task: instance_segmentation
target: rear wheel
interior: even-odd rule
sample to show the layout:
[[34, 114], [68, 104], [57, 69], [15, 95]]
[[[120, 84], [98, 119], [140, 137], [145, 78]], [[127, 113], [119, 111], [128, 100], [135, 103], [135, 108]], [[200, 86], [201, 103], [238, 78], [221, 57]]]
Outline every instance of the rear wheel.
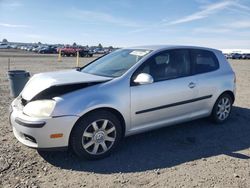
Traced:
[[217, 123], [222, 123], [226, 121], [229, 117], [231, 112], [232, 106], [232, 102], [233, 102], [232, 98], [229, 94], [225, 93], [226, 94], [221, 95], [217, 100], [213, 108], [213, 110], [211, 116], [212, 120]]
[[71, 147], [76, 154], [80, 157], [91, 159], [98, 159], [103, 158], [109, 155], [116, 147], [119, 143], [122, 137], [122, 133], [121, 124], [119, 120], [115, 115], [110, 112], [106, 111], [97, 111], [86, 115], [82, 117], [77, 123], [73, 129], [71, 134], [70, 143]]

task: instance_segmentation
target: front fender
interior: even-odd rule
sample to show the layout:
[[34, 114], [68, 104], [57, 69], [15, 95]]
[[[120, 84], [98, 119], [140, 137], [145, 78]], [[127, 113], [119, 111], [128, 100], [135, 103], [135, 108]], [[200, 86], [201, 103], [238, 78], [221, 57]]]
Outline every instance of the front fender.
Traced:
[[109, 82], [107, 82], [75, 91], [64, 95], [59, 97], [55, 97], [56, 102], [56, 106], [52, 115], [53, 116], [59, 116], [72, 115], [80, 117], [89, 112], [96, 109], [101, 108], [111, 108], [119, 112], [123, 117], [125, 121], [126, 125], [130, 127], [130, 94], [129, 87], [124, 86], [122, 83], [118, 83], [114, 84]]

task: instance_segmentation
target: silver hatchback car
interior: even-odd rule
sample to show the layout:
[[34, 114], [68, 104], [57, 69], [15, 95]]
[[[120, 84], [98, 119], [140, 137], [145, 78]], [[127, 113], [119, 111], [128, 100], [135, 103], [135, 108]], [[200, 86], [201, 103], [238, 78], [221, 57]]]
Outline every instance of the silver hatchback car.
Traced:
[[120, 49], [102, 57], [77, 70], [73, 70], [36, 74], [29, 81], [19, 96], [12, 102], [10, 119], [15, 137], [26, 146], [39, 149], [55, 149], [70, 146], [78, 156], [90, 159], [102, 158], [110, 154], [117, 146], [123, 137], [147, 131], [154, 129], [204, 117], [210, 117], [217, 123], [224, 123], [229, 117], [235, 97], [235, 74], [221, 51], [207, 48], [187, 46], [141, 46], [130, 48]]

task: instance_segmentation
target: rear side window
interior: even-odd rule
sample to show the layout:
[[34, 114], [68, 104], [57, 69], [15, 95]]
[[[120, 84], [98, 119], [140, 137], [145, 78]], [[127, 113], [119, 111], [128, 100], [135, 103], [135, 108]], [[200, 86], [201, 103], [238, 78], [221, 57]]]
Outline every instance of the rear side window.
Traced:
[[193, 49], [192, 51], [191, 49], [191, 58], [193, 66], [193, 72], [196, 74], [210, 72], [218, 69], [219, 67], [219, 63], [214, 53], [210, 51], [204, 50]]
[[133, 77], [133, 80], [138, 74], [143, 73], [145, 73], [150, 74], [153, 78], [155, 82], [160, 81], [182, 77], [189, 76], [191, 73], [190, 59], [189, 55], [189, 51], [185, 49], [176, 49], [174, 50], [167, 50], [159, 53], [150, 58], [140, 67], [138, 69], [135, 73]]

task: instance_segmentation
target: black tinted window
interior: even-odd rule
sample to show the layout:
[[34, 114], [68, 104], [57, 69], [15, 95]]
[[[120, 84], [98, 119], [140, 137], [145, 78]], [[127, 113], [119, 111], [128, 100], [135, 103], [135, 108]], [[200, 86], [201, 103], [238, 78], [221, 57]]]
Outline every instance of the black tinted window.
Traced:
[[190, 59], [188, 50], [182, 49], [178, 50], [170, 50], [162, 52], [158, 53], [160, 54], [155, 55], [145, 62], [139, 69], [135, 75], [137, 75], [140, 73], [145, 73], [149, 74], [153, 77], [154, 81], [158, 81], [176, 78], [185, 76], [190, 75]]
[[203, 73], [213, 71], [219, 68], [219, 64], [217, 59], [213, 52], [212, 52], [205, 50], [191, 50], [191, 58], [193, 63], [194, 69], [194, 73], [199, 74], [199, 73]]

